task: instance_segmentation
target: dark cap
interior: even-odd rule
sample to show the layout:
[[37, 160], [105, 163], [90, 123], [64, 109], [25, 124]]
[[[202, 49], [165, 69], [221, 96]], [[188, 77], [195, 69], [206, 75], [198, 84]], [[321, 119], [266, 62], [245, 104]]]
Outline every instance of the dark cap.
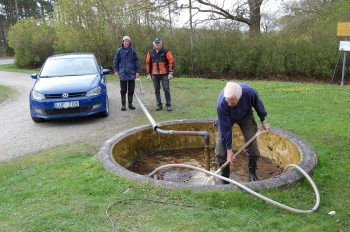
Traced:
[[162, 40], [158, 37], [156, 37], [153, 42], [155, 43], [160, 42], [158, 43], [162, 43]]

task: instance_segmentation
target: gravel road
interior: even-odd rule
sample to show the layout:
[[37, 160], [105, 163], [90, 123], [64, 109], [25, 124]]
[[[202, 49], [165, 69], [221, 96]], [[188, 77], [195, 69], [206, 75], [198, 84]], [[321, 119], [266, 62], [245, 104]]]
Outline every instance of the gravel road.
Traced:
[[[108, 81], [107, 85], [110, 104], [110, 115], [106, 118], [94, 117], [82, 118], [70, 120], [59, 120], [40, 123], [34, 123], [30, 116], [28, 95], [35, 81], [30, 75], [21, 73], [0, 71], [0, 84], [14, 88], [16, 92], [12, 94], [8, 99], [0, 103], [0, 163], [10, 159], [39, 152], [53, 147], [80, 141], [84, 141], [92, 144], [97, 147], [101, 146], [104, 142], [118, 133], [125, 130], [130, 129], [128, 122], [132, 119], [140, 118], [145, 116], [136, 99], [134, 97], [134, 102], [137, 109], [133, 111], [128, 109], [124, 112], [120, 111], [121, 105], [119, 91], [119, 82], [112, 81]], [[145, 90], [144, 87], [142, 93], [139, 93], [139, 89], [136, 90], [143, 103], [147, 108], [154, 107], [154, 100], [153, 90]]]

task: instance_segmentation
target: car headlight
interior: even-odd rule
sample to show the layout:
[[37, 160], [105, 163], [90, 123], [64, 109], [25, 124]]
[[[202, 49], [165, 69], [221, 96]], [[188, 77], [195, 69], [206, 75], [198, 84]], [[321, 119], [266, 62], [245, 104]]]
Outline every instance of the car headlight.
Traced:
[[33, 89], [31, 96], [32, 94], [32, 99], [40, 101], [43, 100], [47, 99], [44, 97], [46, 96], [42, 94], [34, 90]]
[[95, 88], [88, 91], [86, 94], [87, 97], [93, 97], [101, 94], [102, 92], [102, 88], [99, 86]]

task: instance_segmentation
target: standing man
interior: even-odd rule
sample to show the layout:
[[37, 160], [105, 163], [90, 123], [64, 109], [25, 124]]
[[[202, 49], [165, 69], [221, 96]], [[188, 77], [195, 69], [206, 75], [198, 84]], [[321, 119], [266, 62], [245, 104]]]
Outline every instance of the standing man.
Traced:
[[160, 93], [160, 81], [162, 84], [162, 86], [165, 96], [167, 111], [171, 111], [171, 97], [170, 93], [169, 82], [173, 77], [173, 59], [172, 55], [170, 51], [162, 47], [162, 40], [159, 38], [155, 38], [153, 42], [154, 48], [147, 53], [146, 62], [146, 75], [148, 80], [153, 80], [153, 82], [155, 93], [157, 105], [156, 111], [162, 110], [162, 103]]
[[[235, 123], [241, 128], [245, 142], [246, 142], [255, 135], [258, 129], [257, 124], [254, 117], [252, 108], [254, 108], [262, 124], [262, 128], [268, 131], [271, 127], [265, 120], [267, 113], [263, 104], [256, 90], [252, 87], [246, 84], [242, 83], [228, 82], [225, 87], [220, 93], [218, 97], [217, 108], [218, 121], [217, 130], [216, 146], [215, 148], [216, 160], [220, 168], [228, 160], [231, 164], [234, 160], [232, 148], [232, 128]], [[248, 159], [248, 163], [249, 177], [251, 181], [257, 181], [258, 179], [256, 175], [257, 162], [260, 156], [256, 139], [246, 148], [246, 155]], [[222, 171], [222, 176], [229, 178], [230, 174], [230, 165], [227, 165]], [[228, 184], [229, 182], [221, 180], [221, 184]]]
[[117, 49], [114, 59], [113, 65], [114, 67], [115, 76], [120, 78], [120, 86], [121, 90], [120, 90], [122, 105], [121, 110], [124, 111], [126, 110], [126, 94], [128, 94], [128, 107], [133, 110], [136, 108], [132, 105], [135, 86], [135, 79], [139, 77], [139, 59], [136, 52], [133, 48], [131, 44], [131, 40], [129, 36], [124, 36], [122, 41], [123, 43], [121, 47]]

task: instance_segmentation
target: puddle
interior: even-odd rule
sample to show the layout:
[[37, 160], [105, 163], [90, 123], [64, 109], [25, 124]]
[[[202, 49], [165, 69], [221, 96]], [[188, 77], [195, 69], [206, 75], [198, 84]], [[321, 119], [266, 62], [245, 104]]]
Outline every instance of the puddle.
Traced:
[[[147, 175], [154, 171], [158, 167], [168, 164], [187, 164], [205, 169], [204, 153], [203, 148], [190, 148], [186, 149], [168, 150], [140, 156], [126, 169], [142, 175]], [[206, 173], [196, 170], [185, 168], [167, 168], [169, 169], [164, 169], [159, 172], [160, 177], [155, 177], [155, 178], [170, 182], [183, 183], [194, 178], [201, 176], [206, 176]], [[250, 182], [248, 175], [248, 170], [247, 166], [248, 162], [244, 152], [243, 152], [237, 156], [235, 160], [230, 166], [230, 178], [241, 183]], [[283, 169], [279, 164], [265, 157], [260, 157], [257, 163], [258, 168], [256, 173], [259, 179], [262, 180], [271, 178], [282, 173]], [[211, 172], [215, 172], [219, 168], [216, 162], [215, 157], [214, 149], [210, 149], [211, 165]], [[218, 183], [219, 179], [214, 178], [215, 183]]]

